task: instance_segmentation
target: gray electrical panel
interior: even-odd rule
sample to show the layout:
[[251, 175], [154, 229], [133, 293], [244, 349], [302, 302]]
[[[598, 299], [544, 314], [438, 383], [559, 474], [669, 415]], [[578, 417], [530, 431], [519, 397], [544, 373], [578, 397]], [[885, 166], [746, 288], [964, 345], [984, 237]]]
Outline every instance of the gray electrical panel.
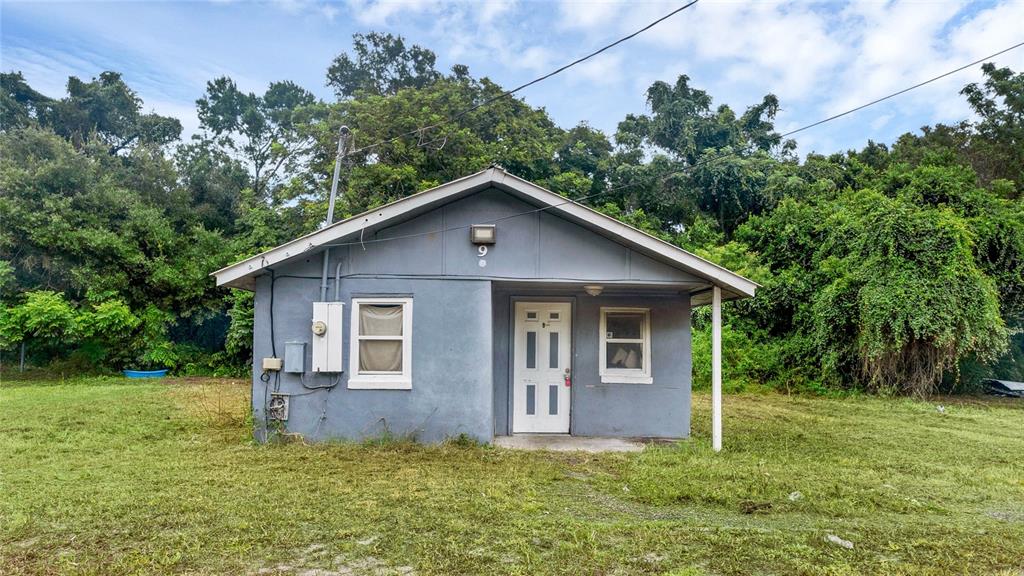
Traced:
[[305, 373], [305, 356], [306, 342], [285, 342], [284, 367], [284, 373]]

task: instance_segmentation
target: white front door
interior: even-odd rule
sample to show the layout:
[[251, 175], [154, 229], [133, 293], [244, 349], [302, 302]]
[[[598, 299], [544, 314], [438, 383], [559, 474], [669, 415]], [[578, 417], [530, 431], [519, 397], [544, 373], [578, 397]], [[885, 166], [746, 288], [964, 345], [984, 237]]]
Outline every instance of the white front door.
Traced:
[[564, 303], [517, 302], [515, 308], [513, 390], [513, 433], [569, 433], [570, 412], [571, 372], [571, 304]]

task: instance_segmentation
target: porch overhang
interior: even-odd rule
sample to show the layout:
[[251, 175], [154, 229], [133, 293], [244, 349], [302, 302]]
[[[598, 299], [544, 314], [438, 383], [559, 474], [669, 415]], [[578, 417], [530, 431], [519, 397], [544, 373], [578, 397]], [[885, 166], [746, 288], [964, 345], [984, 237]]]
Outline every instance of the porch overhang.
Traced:
[[[714, 284], [703, 282], [682, 282], [605, 280], [599, 279], [585, 280], [543, 279], [538, 277], [493, 280], [495, 287], [507, 289], [515, 288], [537, 292], [586, 292], [586, 287], [599, 286], [604, 295], [650, 295], [654, 296], [689, 295], [691, 307], [712, 305]], [[722, 289], [722, 301], [743, 299], [747, 296]]]

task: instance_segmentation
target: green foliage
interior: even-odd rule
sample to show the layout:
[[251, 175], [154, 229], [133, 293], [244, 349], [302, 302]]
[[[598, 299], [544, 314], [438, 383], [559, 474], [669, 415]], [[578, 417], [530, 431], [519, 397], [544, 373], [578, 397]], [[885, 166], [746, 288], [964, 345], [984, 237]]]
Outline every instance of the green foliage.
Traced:
[[[945, 375], [970, 358], [987, 363], [995, 362], [1006, 349], [1008, 334], [1004, 313], [1009, 311], [978, 255], [975, 226], [978, 210], [1005, 202], [975, 186], [972, 173], [959, 167], [949, 167], [893, 165], [874, 178], [876, 189], [848, 190], [835, 197], [806, 201], [784, 200], [772, 214], [753, 219], [741, 229], [740, 236], [772, 270], [774, 277], [767, 280], [761, 296], [749, 305], [752, 318], [771, 334], [803, 341], [792, 350], [810, 362], [820, 357], [819, 381], [888, 392], [927, 394], [936, 390]], [[806, 346], [809, 334], [814, 346]]]
[[[711, 95], [690, 86], [688, 77], [682, 74], [673, 85], [656, 81], [646, 92], [651, 115], [629, 115], [619, 125], [616, 139], [622, 148], [617, 158], [620, 163], [615, 174], [620, 181], [647, 190], [642, 193], [627, 189], [621, 202], [634, 206], [642, 206], [669, 225], [690, 225], [701, 215], [713, 217], [727, 239], [747, 217], [772, 208], [776, 201], [768, 184], [770, 174], [779, 168], [777, 158], [787, 156], [795, 144], [782, 141], [772, 123], [780, 105], [774, 95], [769, 95], [738, 117], [728, 106], [722, 105], [713, 110]], [[644, 164], [646, 153], [652, 149], [658, 154], [648, 163]]]
[[[181, 372], [233, 372], [250, 365], [252, 352], [253, 300], [251, 293], [214, 288], [210, 271], [310, 232], [324, 223], [340, 127], [349, 126], [354, 141], [344, 158], [337, 215], [352, 215], [495, 164], [761, 283], [757, 298], [727, 304], [726, 368], [732, 385], [814, 391], [849, 389], [924, 394], [937, 390], [972, 390], [982, 377], [1020, 374], [1020, 335], [1024, 329], [1024, 205], [1021, 201], [1024, 75], [985, 64], [985, 81], [962, 90], [978, 120], [927, 127], [889, 144], [870, 141], [860, 150], [797, 159], [773, 125], [781, 103], [770, 93], [739, 113], [680, 76], [674, 83], [655, 81], [646, 92], [647, 112], [624, 117], [613, 138], [583, 123], [566, 130], [556, 125], [545, 110], [502, 95], [505, 88], [458, 65], [448, 74], [437, 71], [435, 53], [391, 34], [355, 34], [351, 51], [337, 56], [326, 75], [339, 100], [327, 104], [291, 81], [272, 82], [263, 93], [244, 92], [228, 77], [212, 79], [197, 104], [202, 132], [171, 150], [182, 129], [176, 120], [142, 112], [144, 104], [117, 72], [105, 72], [89, 82], [70, 77], [66, 96], [54, 99], [32, 89], [19, 72], [0, 74], [0, 260], [0, 346], [5, 352], [25, 340], [32, 362], [77, 362], [106, 369], [171, 365]], [[695, 356], [706, 354], [707, 311], [694, 313]], [[694, 365], [698, 384], [706, 378], [700, 361]]]
[[207, 83], [206, 94], [196, 102], [201, 127], [209, 133], [213, 145], [226, 153], [235, 154], [251, 170], [251, 187], [260, 198], [267, 197], [282, 178], [296, 175], [312, 151], [313, 141], [301, 128], [303, 124], [316, 120], [321, 110], [313, 94], [291, 82], [272, 82], [263, 95], [242, 92], [231, 78], [221, 77]]
[[71, 299], [82, 298], [88, 290], [116, 293], [135, 310], [151, 303], [187, 316], [196, 308], [212, 304], [216, 296], [209, 291], [207, 274], [228, 260], [221, 250], [223, 238], [192, 220], [187, 199], [178, 204], [175, 197], [149, 195], [147, 189], [174, 186], [173, 170], [168, 177], [162, 170], [170, 161], [134, 150], [128, 158], [134, 162], [130, 167], [101, 151], [97, 154], [76, 152], [68, 142], [45, 130], [28, 128], [0, 134], [0, 186], [6, 193], [0, 197], [5, 226], [0, 231], [0, 257], [13, 265], [16, 284], [21, 290], [42, 286], [67, 293]]
[[339, 99], [350, 98], [358, 94], [383, 96], [392, 95], [405, 88], [422, 88], [437, 80], [441, 76], [434, 68], [436, 57], [433, 51], [414, 45], [406, 47], [404, 38], [387, 33], [370, 32], [369, 34], [353, 34], [353, 57], [346, 53], [342, 53], [334, 59], [327, 71], [327, 85], [333, 88]]
[[1015, 73], [1009, 68], [997, 68], [991, 62], [981, 66], [986, 78], [982, 85], [970, 84], [961, 91], [976, 114], [981, 117], [981, 121], [971, 126], [970, 157], [975, 168], [982, 176], [982, 183], [1000, 179], [1016, 182], [1018, 194], [1024, 194], [1024, 100], [1024, 72]]
[[[485, 108], [462, 114], [469, 106], [501, 94], [503, 89], [489, 80], [444, 77], [421, 89], [405, 88], [390, 96], [366, 94], [357, 99], [345, 100], [330, 106], [328, 122], [309, 126], [321, 152], [316, 163], [317, 178], [326, 181], [333, 170], [339, 127], [344, 124], [351, 128], [357, 151], [347, 157], [348, 167], [341, 194], [343, 214], [354, 214], [482, 169], [495, 163], [524, 178], [543, 183], [559, 171], [552, 161], [555, 151], [564, 141], [564, 132], [555, 126], [545, 111], [532, 108], [514, 98], [502, 99]], [[308, 226], [316, 225], [326, 212], [327, 188], [325, 184], [315, 196], [315, 205], [302, 205], [313, 217]], [[363, 145], [384, 142], [368, 150], [362, 150]], [[438, 125], [430, 130], [418, 132], [419, 127]], [[412, 133], [400, 138], [395, 135]]]
[[8, 73], [0, 73], [0, 127], [11, 129], [29, 126], [41, 116], [52, 103], [50, 99], [30, 87], [21, 72], [12, 72]]
[[7, 73], [0, 75], [0, 125], [8, 130], [38, 125], [51, 129], [80, 149], [95, 141], [104, 146], [110, 155], [141, 146], [161, 147], [178, 139], [182, 129], [180, 121], [174, 118], [142, 113], [142, 101], [124, 81], [119, 73], [107, 71], [87, 83], [76, 77], [69, 77], [67, 85], [68, 96], [60, 100], [47, 97], [30, 88], [20, 73]]
[[74, 341], [78, 337], [79, 324], [74, 308], [65, 300], [63, 294], [51, 291], [37, 291], [27, 293], [21, 305], [5, 307], [0, 318], [0, 327], [4, 341], [10, 344], [18, 343], [30, 338], [55, 348]]
[[231, 319], [230, 327], [227, 333], [225, 344], [225, 351], [240, 364], [246, 364], [250, 361], [252, 356], [254, 321], [254, 293], [240, 290], [232, 290], [229, 298], [231, 303], [228, 313]]
[[151, 305], [135, 314], [123, 300], [113, 299], [83, 303], [78, 307], [67, 301], [63, 294], [51, 291], [35, 291], [25, 293], [21, 302], [13, 305], [9, 303], [0, 312], [0, 345], [6, 347], [26, 342], [30, 359], [38, 364], [53, 359], [78, 358], [87, 366], [116, 370], [124, 368], [174, 368], [178, 361], [178, 353], [174, 344], [168, 338], [168, 327], [174, 316]]
[[[993, 282], [982, 273], [972, 256], [970, 235], [966, 223], [949, 210], [921, 208], [913, 204], [866, 191], [855, 194], [825, 225], [832, 227], [826, 266], [833, 278], [814, 302], [816, 334], [828, 368], [855, 370], [869, 387], [882, 391], [929, 394], [940, 384], [943, 375], [971, 353], [990, 361], [998, 357], [1006, 348], [1007, 331], [999, 313], [999, 301]], [[850, 341], [847, 330], [853, 326], [857, 339]], [[853, 240], [846, 246], [837, 245], [841, 239]]]
[[126, 366], [132, 358], [131, 350], [134, 346], [133, 336], [143, 321], [123, 301], [114, 299], [92, 304], [90, 308], [84, 305], [78, 316], [82, 343], [80, 351], [93, 365], [118, 366]]

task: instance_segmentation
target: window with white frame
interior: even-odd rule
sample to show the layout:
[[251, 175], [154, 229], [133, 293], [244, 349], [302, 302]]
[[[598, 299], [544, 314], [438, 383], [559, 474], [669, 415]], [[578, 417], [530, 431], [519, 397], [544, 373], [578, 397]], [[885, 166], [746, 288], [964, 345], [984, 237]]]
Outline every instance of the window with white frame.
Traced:
[[642, 308], [601, 308], [600, 329], [600, 374], [602, 383], [631, 383], [648, 384], [653, 382], [651, 371], [651, 350], [650, 310]]
[[352, 306], [350, 350], [350, 368], [348, 389], [411, 389], [412, 298], [353, 298]]

